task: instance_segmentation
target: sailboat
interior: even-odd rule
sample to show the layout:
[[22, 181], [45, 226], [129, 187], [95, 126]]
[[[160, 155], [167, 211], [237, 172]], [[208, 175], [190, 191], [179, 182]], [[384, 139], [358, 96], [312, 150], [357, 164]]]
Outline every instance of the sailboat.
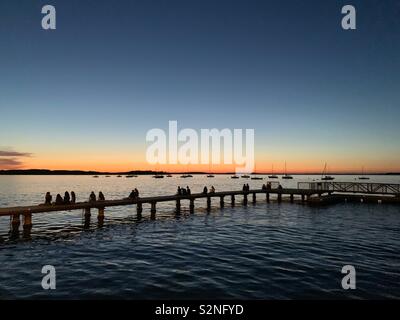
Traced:
[[179, 177], [183, 178], [190, 178], [194, 177], [190, 174], [184, 174]]
[[365, 175], [364, 171], [364, 167], [362, 167], [362, 173], [360, 177], [357, 178], [360, 180], [369, 180], [370, 178], [366, 176]]
[[332, 180], [336, 179], [335, 178], [331, 176], [327, 175], [327, 164], [326, 162], [321, 176], [321, 180], [327, 181]]
[[[207, 178], [214, 178], [214, 175], [210, 173], [207, 175]], [[211, 172], [211, 164], [209, 164], [209, 170], [207, 171]]]
[[157, 173], [158, 172], [156, 167], [156, 173], [154, 176], [153, 174], [153, 178], [160, 179], [160, 178], [164, 178], [164, 175], [163, 175], [159, 173]]
[[282, 179], [293, 179], [293, 177], [287, 174], [286, 161], [285, 162], [285, 172], [283, 176], [282, 175]]
[[271, 171], [272, 174], [268, 176], [268, 178], [273, 179], [278, 179], [278, 176], [274, 174], [274, 167], [272, 164], [272, 173]]
[[[252, 175], [251, 180], [263, 180], [263, 178], [261, 177], [253, 176]], [[256, 166], [255, 164], [254, 172], [252, 173], [253, 175], [256, 171]]]

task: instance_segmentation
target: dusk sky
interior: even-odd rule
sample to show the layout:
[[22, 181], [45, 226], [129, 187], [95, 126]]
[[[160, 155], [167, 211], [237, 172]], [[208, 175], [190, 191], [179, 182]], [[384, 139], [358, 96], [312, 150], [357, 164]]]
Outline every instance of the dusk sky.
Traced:
[[[0, 169], [23, 168], [72, 169], [116, 171], [154, 168], [145, 162], [146, 132], [153, 128], [168, 129], [168, 120], [177, 120], [179, 129], [188, 128], [255, 128], [257, 171], [270, 171], [272, 162], [276, 171], [281, 171], [285, 160], [291, 172], [320, 172], [327, 161], [332, 172], [359, 171], [362, 165], [370, 172], [400, 171], [400, 1], [389, 0], [337, 1], [286, 0], [273, 1], [177, 0], [107, 1], [59, 1], [1, 0], [0, 8]], [[357, 9], [357, 30], [342, 30], [341, 25], [341, 7], [350, 3]], [[41, 29], [41, 7], [46, 4], [54, 5], [57, 11], [57, 30]], [[193, 171], [206, 168], [192, 166]]]

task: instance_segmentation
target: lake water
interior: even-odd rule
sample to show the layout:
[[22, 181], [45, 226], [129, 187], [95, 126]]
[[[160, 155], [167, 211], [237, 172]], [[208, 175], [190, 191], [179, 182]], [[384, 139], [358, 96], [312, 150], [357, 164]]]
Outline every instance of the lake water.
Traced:
[[[158, 203], [156, 220], [150, 220], [150, 207], [144, 204], [143, 219], [137, 220], [135, 206], [106, 209], [104, 227], [98, 227], [95, 211], [90, 229], [82, 229], [82, 211], [38, 214], [33, 216], [33, 227], [30, 239], [9, 240], [9, 217], [0, 217], [0, 298], [63, 298], [67, 299], [88, 298], [124, 298], [128, 299], [175, 298], [226, 298], [257, 299], [336, 298], [400, 298], [400, 207], [393, 205], [346, 203], [323, 207], [312, 207], [295, 203], [266, 203], [265, 198], [260, 196], [256, 204], [243, 207], [238, 199], [235, 207], [230, 207], [228, 199], [224, 209], [220, 210], [218, 200], [214, 199], [211, 213], [206, 213], [206, 199], [195, 200], [195, 214], [189, 214], [187, 201], [182, 201], [182, 213], [179, 217], [174, 214], [175, 203]], [[211, 179], [201, 175], [182, 180], [178, 176], [156, 180], [147, 175], [131, 179], [101, 176], [96, 179], [90, 176], [0, 176], [0, 207], [41, 203], [47, 190], [54, 195], [74, 190], [78, 201], [86, 200], [91, 191], [102, 191], [108, 200], [126, 197], [131, 189], [138, 187], [142, 196], [174, 194], [178, 185], [191, 187], [192, 192], [200, 192], [204, 185], [215, 187], [217, 191], [240, 189], [245, 181], [253, 188], [258, 188], [267, 181], [233, 180], [224, 174]], [[357, 290], [343, 290], [341, 286], [341, 270], [344, 265], [354, 265], [357, 273]], [[41, 286], [43, 265], [54, 265], [57, 273], [57, 290], [45, 291]], [[294, 180], [281, 182], [284, 187], [297, 187], [297, 182], [312, 181], [317, 176], [295, 176]], [[400, 183], [400, 176], [372, 176], [370, 182]], [[335, 181], [355, 181], [355, 176], [337, 176]]]

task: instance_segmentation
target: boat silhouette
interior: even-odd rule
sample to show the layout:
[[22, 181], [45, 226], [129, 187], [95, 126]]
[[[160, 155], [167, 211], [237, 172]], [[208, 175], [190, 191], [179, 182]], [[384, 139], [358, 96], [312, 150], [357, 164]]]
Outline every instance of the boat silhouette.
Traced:
[[282, 179], [293, 179], [293, 177], [287, 174], [286, 161], [285, 162], [285, 167], [284, 176], [283, 174]]
[[325, 163], [323, 171], [321, 176], [321, 180], [327, 181], [334, 180], [335, 178], [329, 175], [327, 175], [327, 163]]

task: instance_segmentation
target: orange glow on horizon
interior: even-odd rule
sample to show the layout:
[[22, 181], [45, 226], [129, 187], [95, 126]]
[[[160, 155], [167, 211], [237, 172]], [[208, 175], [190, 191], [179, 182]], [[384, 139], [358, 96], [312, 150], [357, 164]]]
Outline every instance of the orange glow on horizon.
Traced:
[[[83, 159], [78, 157], [73, 159], [57, 159], [57, 161], [41, 161], [37, 158], [33, 158], [26, 161], [20, 169], [38, 169], [61, 170], [80, 170], [85, 171], [112, 172], [145, 171], [161, 171], [174, 173], [189, 172], [231, 173], [236, 171], [236, 165], [183, 165], [179, 164], [175, 165], [151, 165], [144, 161], [134, 161], [136, 162], [121, 161], [117, 158], [113, 159], [108, 158], [101, 161], [97, 160], [93, 157]], [[287, 174], [296, 174], [321, 173], [323, 169], [324, 163], [317, 161], [291, 161], [287, 163]], [[271, 169], [274, 164], [274, 173], [279, 174], [284, 173], [284, 162], [265, 162], [257, 161], [255, 168], [254, 173], [271, 173]], [[395, 164], [388, 161], [384, 166], [373, 163], [364, 165], [366, 173], [376, 173], [399, 172], [400, 170]], [[362, 164], [350, 167], [345, 163], [335, 163], [335, 165], [328, 167], [328, 174], [341, 173], [356, 173], [361, 172]]]

